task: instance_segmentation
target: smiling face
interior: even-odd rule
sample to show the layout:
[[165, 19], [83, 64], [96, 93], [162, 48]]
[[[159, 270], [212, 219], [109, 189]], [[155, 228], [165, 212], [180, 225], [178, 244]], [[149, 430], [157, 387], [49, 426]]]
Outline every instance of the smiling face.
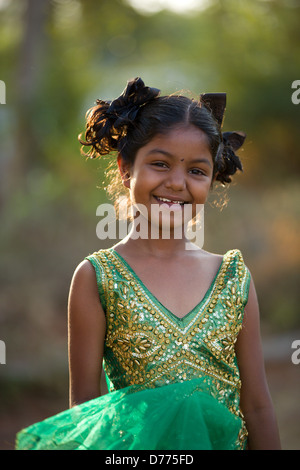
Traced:
[[169, 133], [155, 136], [148, 144], [138, 150], [133, 166], [126, 165], [121, 159], [119, 163], [124, 185], [129, 188], [132, 204], [146, 206], [149, 215], [154, 206], [173, 212], [183, 210], [186, 204], [191, 204], [193, 217], [196, 213], [196, 205], [205, 204], [211, 186], [213, 174], [213, 162], [206, 134], [194, 126], [190, 126], [173, 128]]

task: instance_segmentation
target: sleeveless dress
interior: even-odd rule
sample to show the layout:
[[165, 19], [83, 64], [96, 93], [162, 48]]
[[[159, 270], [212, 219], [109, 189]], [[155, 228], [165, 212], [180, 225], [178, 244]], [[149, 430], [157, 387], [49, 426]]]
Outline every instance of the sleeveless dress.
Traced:
[[245, 449], [247, 441], [247, 432], [240, 408], [240, 393], [241, 383], [234, 346], [242, 325], [244, 309], [248, 299], [250, 275], [239, 250], [230, 250], [224, 256], [219, 269], [203, 299], [184, 318], [179, 318], [166, 308], [151, 293], [123, 258], [112, 248], [94, 253], [87, 257], [95, 269], [99, 294], [106, 316], [107, 327], [104, 354], [104, 367], [110, 392], [25, 428], [17, 434], [16, 450], [206, 450], [215, 449], [222, 450]]

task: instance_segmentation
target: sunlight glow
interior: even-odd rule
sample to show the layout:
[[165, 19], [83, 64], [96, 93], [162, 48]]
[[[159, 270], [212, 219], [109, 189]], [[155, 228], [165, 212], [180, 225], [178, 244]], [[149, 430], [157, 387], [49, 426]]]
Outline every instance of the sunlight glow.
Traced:
[[11, 2], [10, 0], [0, 0], [0, 10], [5, 9], [7, 7], [8, 7]]
[[189, 14], [194, 11], [199, 11], [203, 10], [209, 6], [212, 0], [127, 0], [128, 3], [134, 8], [142, 13], [149, 14], [156, 13], [162, 10], [166, 9], [181, 14]]

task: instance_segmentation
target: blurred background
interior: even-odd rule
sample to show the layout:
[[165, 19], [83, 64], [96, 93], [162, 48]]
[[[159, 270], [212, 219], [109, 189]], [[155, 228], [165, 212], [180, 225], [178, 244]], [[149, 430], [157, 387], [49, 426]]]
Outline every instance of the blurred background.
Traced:
[[[68, 292], [74, 269], [87, 254], [115, 243], [99, 240], [96, 235], [96, 206], [107, 201], [104, 178], [107, 161], [88, 161], [81, 156], [77, 135], [84, 130], [84, 114], [97, 98], [112, 99], [120, 94], [130, 78], [141, 76], [146, 84], [161, 89], [163, 94], [185, 90], [197, 95], [204, 92], [227, 91], [228, 97], [224, 130], [243, 130], [248, 134], [244, 149], [239, 152], [244, 168], [226, 193], [222, 188], [215, 191], [205, 211], [205, 250], [219, 253], [239, 247], [255, 280], [261, 310], [262, 336], [268, 381], [278, 419], [283, 449], [300, 449], [300, 365], [292, 362], [292, 342], [300, 339], [299, 288], [299, 233], [300, 105], [292, 102], [293, 82], [300, 79], [300, 1], [294, 0], [0, 0], [0, 48], [1, 60], [0, 79], [6, 86], [0, 108], [0, 338], [6, 344], [6, 364], [0, 364], [0, 449], [13, 449], [16, 431], [68, 407], [67, 308]], [[228, 198], [228, 204], [221, 210], [213, 202]]]

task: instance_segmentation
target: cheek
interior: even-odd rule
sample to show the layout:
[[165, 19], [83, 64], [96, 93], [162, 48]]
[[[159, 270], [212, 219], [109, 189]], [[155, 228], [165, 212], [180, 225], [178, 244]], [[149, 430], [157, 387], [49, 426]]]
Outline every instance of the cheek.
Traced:
[[202, 198], [207, 196], [210, 190], [212, 182], [212, 178], [206, 178], [205, 181], [201, 181], [201, 183], [194, 182], [192, 191], [193, 191], [195, 196], [197, 196], [197, 195]]
[[134, 191], [138, 191], [139, 193], [143, 192], [150, 191], [156, 183], [156, 179], [153, 177], [153, 173], [147, 168], [140, 168], [131, 173], [131, 187]]
[[145, 199], [145, 195], [147, 191], [147, 186], [145, 178], [142, 177], [142, 175], [134, 173], [130, 178], [130, 186], [129, 188], [130, 192], [130, 196], [132, 203], [136, 203], [141, 202]]

